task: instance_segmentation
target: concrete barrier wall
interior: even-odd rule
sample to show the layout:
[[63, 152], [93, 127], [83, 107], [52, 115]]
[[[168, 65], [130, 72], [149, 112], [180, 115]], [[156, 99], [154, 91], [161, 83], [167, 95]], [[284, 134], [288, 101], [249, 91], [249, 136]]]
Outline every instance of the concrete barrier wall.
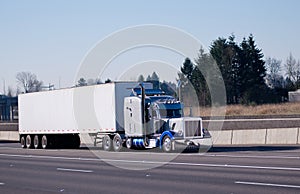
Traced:
[[18, 131], [0, 131], [0, 141], [19, 141], [19, 135]]
[[19, 123], [15, 123], [11, 122], [13, 123], [0, 123], [0, 141], [19, 141], [18, 124]]
[[[232, 144], [264, 144], [266, 135], [265, 137], [266, 130], [264, 129], [253, 129], [249, 130], [234, 130], [233, 133], [232, 140]], [[261, 135], [256, 135], [259, 134]]]
[[210, 131], [212, 136], [214, 146], [215, 145], [253, 145], [251, 144], [260, 145], [291, 145], [300, 144], [300, 128], [271, 128], [269, 129], [246, 129], [248, 130], [242, 129], [243, 130], [238, 129], [232, 130]]
[[222, 131], [210, 131], [212, 138], [212, 140], [214, 145], [231, 145], [232, 143], [232, 138], [233, 130], [224, 130]]
[[266, 144], [299, 144], [298, 140], [299, 128], [278, 128], [276, 129], [267, 129], [266, 142]]
[[[228, 130], [214, 131], [210, 131], [214, 145], [254, 145], [252, 144], [259, 145], [270, 145], [274, 144], [281, 145], [291, 145], [300, 144], [300, 128], [277, 128], [273, 129], [259, 129], [237, 130]], [[19, 135], [17, 131], [0, 131], [0, 141], [19, 141]]]
[[[270, 145], [274, 144], [281, 145], [289, 145], [300, 144], [300, 128], [277, 128], [273, 129], [261, 129], [239, 130], [232, 130], [210, 131], [213, 141], [213, 145], [248, 145], [252, 144], [259, 145]], [[0, 141], [19, 141], [19, 135], [17, 131], [0, 131]]]

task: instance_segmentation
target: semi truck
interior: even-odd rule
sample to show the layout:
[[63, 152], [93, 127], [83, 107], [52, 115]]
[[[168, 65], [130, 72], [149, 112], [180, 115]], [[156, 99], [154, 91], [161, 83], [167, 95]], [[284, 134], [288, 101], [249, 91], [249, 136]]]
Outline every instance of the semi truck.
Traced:
[[199, 117], [184, 117], [183, 110], [183, 104], [172, 96], [166, 94], [161, 90], [153, 88], [151, 83], [126, 82], [114, 82], [97, 85], [77, 87], [56, 90], [22, 94], [18, 96], [19, 120], [19, 127], [20, 143], [22, 148], [47, 148], [55, 146], [78, 148], [81, 143], [81, 139], [85, 134], [92, 138], [95, 146], [99, 143], [105, 151], [119, 151], [124, 147], [131, 149], [138, 149], [159, 148], [166, 152], [177, 150], [188, 147], [199, 148], [203, 141], [211, 141], [211, 137], [208, 131], [202, 128], [202, 119]]

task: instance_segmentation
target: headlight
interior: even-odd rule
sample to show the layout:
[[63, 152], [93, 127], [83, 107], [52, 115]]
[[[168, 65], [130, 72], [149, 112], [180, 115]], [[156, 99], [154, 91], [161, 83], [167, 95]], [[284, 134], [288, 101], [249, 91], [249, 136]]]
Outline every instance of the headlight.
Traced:
[[183, 136], [183, 131], [181, 130], [180, 129], [177, 133], [178, 136]]

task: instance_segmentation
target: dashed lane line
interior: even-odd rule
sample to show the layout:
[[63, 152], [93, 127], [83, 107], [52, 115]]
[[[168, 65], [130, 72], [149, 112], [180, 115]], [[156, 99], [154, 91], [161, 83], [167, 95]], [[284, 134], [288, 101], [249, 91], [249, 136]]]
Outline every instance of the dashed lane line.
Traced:
[[236, 184], [251, 185], [260, 186], [278, 187], [289, 188], [295, 188], [300, 189], [300, 186], [298, 185], [294, 185], [278, 184], [269, 183], [253, 182], [247, 182], [239, 181], [235, 181], [235, 185]]
[[92, 173], [93, 171], [92, 170], [88, 170], [76, 169], [60, 168], [57, 168], [57, 171], [64, 171], [75, 172], [88, 173]]

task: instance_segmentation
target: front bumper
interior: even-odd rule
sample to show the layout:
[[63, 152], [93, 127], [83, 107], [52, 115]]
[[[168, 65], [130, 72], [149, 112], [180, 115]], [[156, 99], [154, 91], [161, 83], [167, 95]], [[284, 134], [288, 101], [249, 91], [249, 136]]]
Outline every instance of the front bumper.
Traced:
[[205, 152], [209, 150], [212, 146], [212, 140], [209, 136], [209, 138], [195, 138], [187, 139], [189, 138], [183, 139], [176, 139], [176, 137], [172, 143], [172, 148], [174, 151], [179, 150], [179, 151], [190, 150], [197, 150]]

